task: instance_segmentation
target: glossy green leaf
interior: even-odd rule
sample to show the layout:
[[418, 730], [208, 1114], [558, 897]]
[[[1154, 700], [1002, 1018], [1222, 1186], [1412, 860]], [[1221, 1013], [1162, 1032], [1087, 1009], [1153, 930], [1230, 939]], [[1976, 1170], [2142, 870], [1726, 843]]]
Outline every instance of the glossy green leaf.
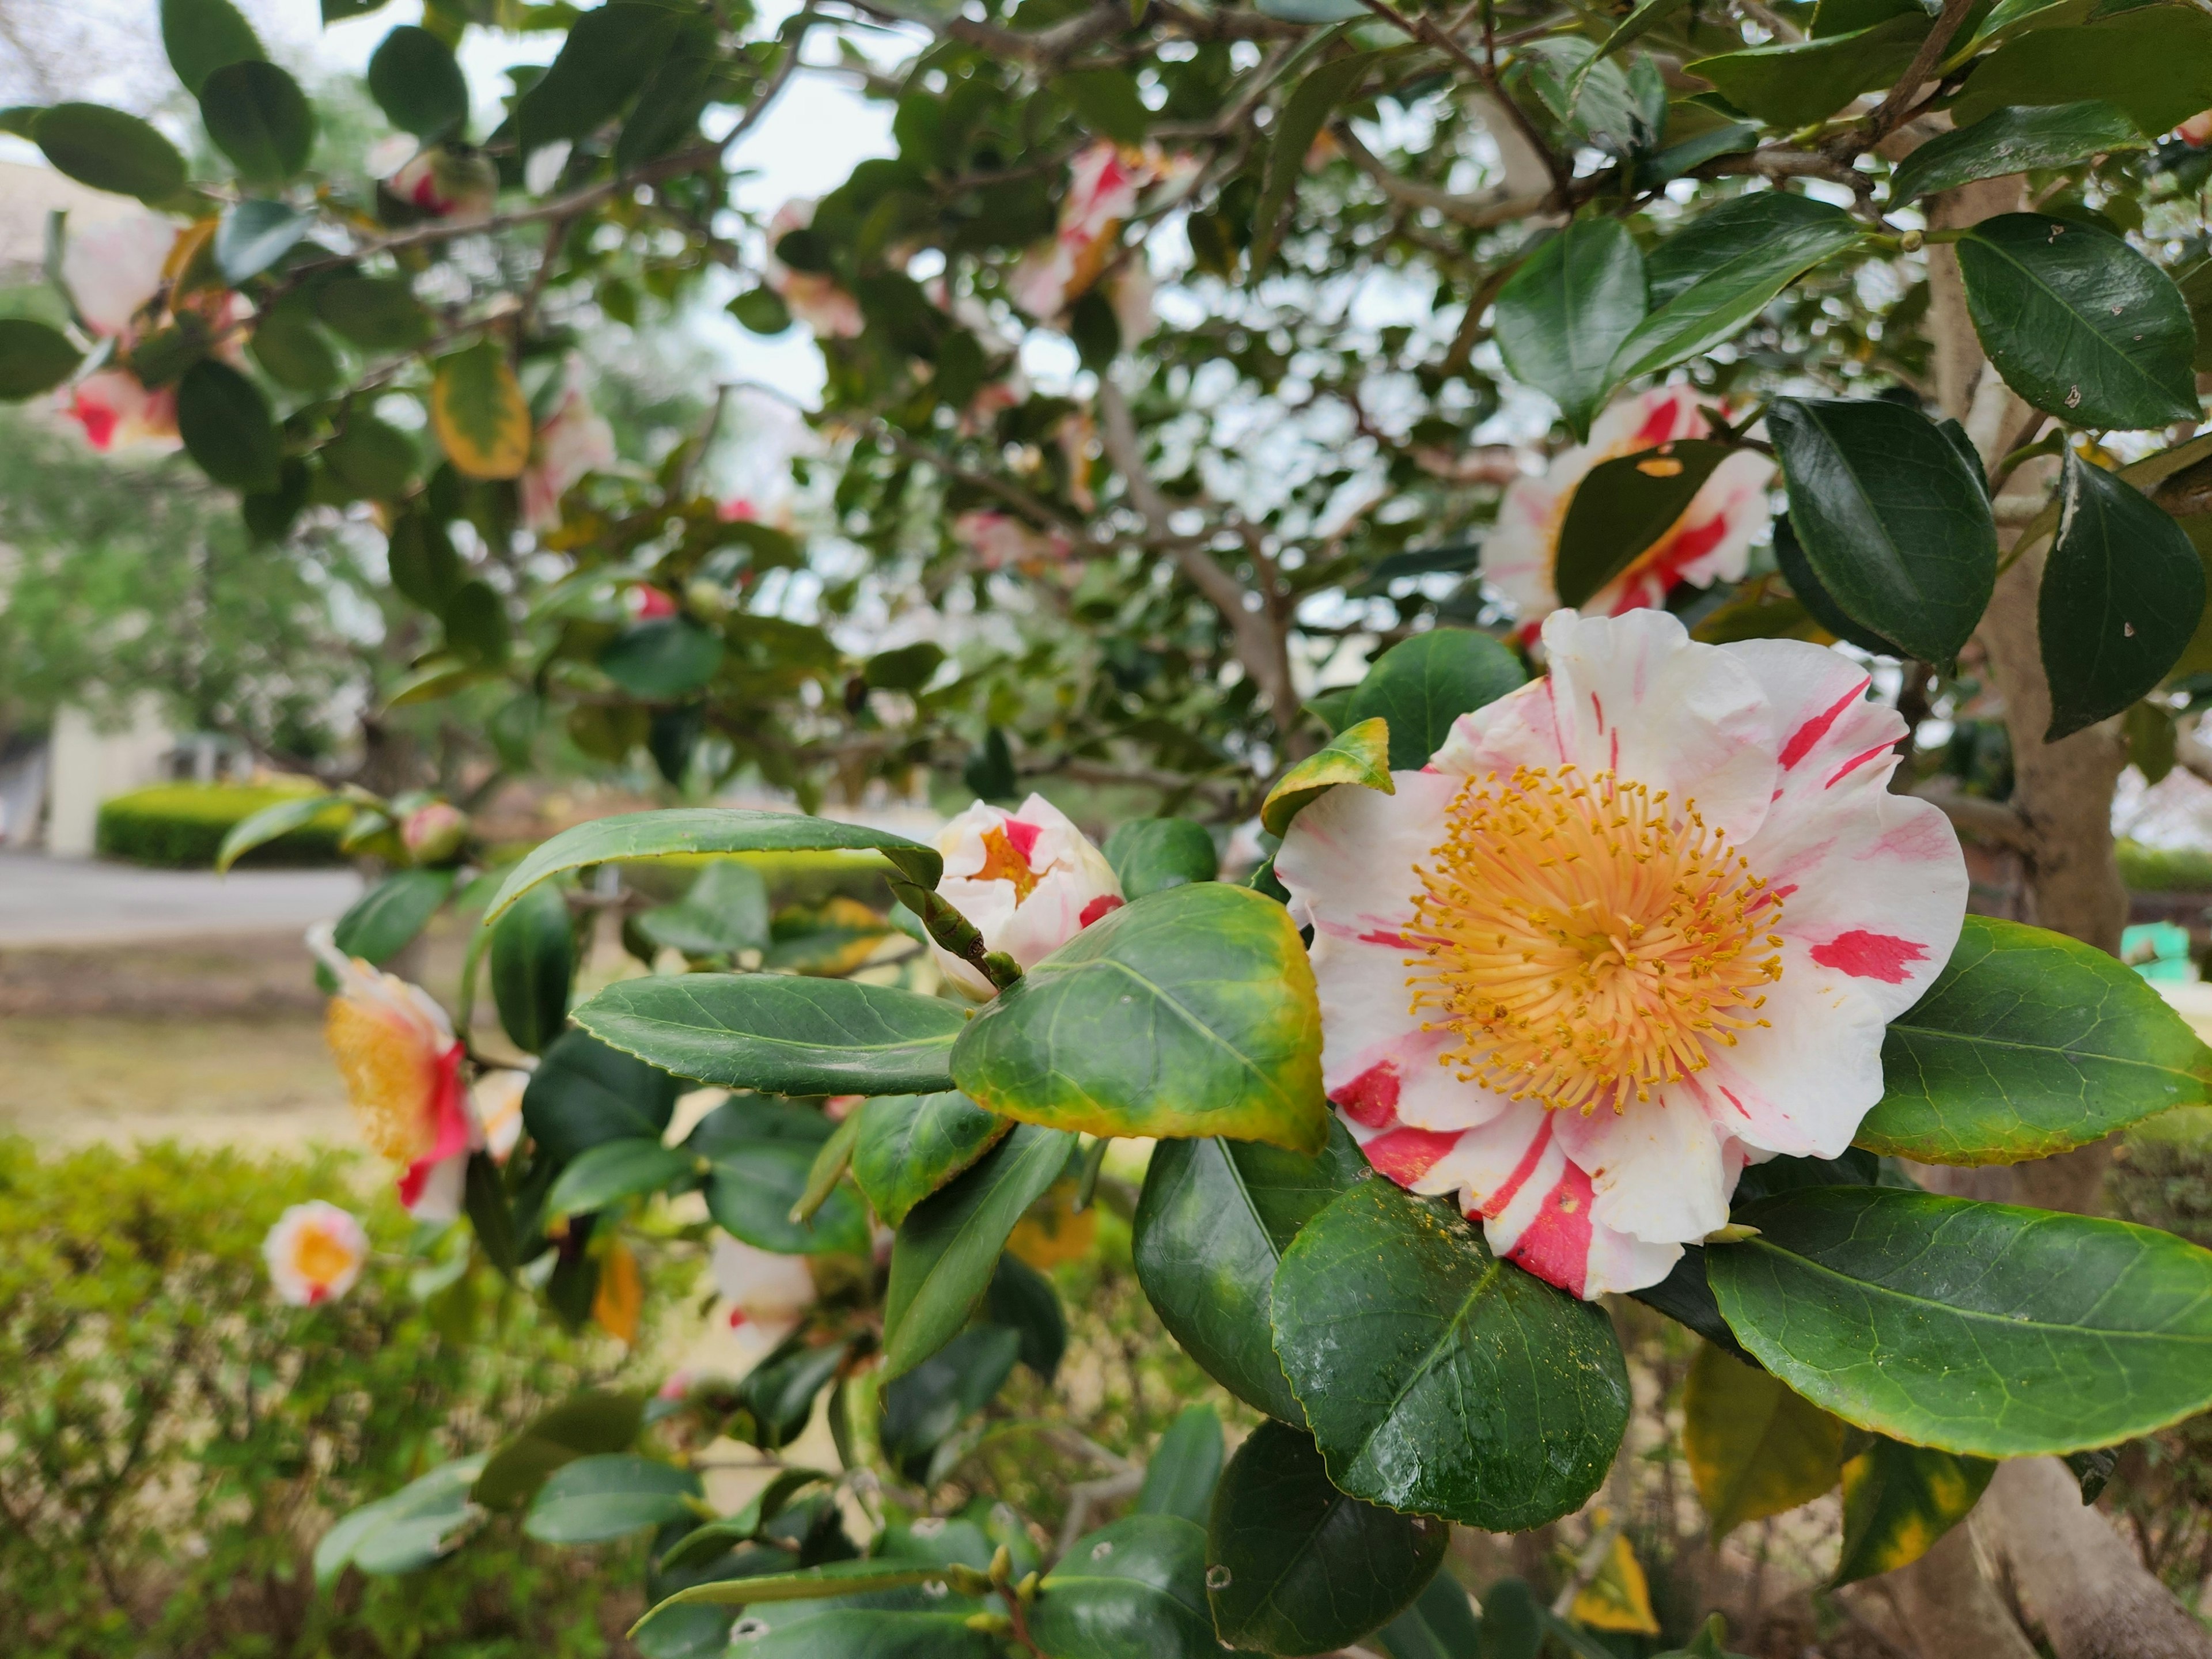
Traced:
[[350, 414], [341, 430], [322, 448], [321, 458], [327, 469], [361, 498], [393, 502], [405, 495], [419, 468], [420, 459], [412, 437], [392, 425], [357, 410]]
[[738, 1390], [739, 1401], [752, 1421], [747, 1438], [762, 1449], [774, 1451], [788, 1445], [805, 1431], [821, 1392], [832, 1383], [848, 1353], [843, 1344], [810, 1346], [804, 1331], [793, 1334], [743, 1379]]
[[249, 22], [229, 0], [161, 0], [159, 13], [161, 38], [171, 67], [187, 92], [197, 97], [210, 74], [229, 64], [265, 58], [265, 52]]
[[952, 1081], [985, 1109], [1017, 1120], [1104, 1136], [1229, 1135], [1306, 1149], [1323, 1145], [1328, 1121], [1319, 1074], [1319, 1018], [1312, 972], [1297, 930], [1284, 908], [1248, 889], [1209, 881], [1154, 892], [1097, 921], [989, 1002], [961, 1034], [952, 1053]]
[[206, 77], [200, 95], [200, 112], [209, 137], [248, 181], [274, 185], [291, 178], [305, 167], [312, 151], [315, 131], [314, 112], [295, 80], [282, 68], [261, 60], [245, 60], [216, 70]]
[[1005, 1383], [1020, 1354], [1020, 1337], [1014, 1329], [994, 1325], [981, 1325], [957, 1334], [943, 1349], [883, 1386], [879, 1436], [884, 1450], [908, 1478], [933, 1488], [948, 1470], [935, 1465], [935, 1455], [964, 1420], [982, 1409]]
[[943, 1578], [942, 1566], [900, 1559], [879, 1560], [833, 1561], [787, 1573], [712, 1582], [681, 1591], [658, 1606], [699, 1605], [741, 1606], [791, 1601], [812, 1601], [847, 1595], [917, 1587]]
[[1706, 439], [1684, 439], [1601, 462], [1589, 470], [1575, 487], [1559, 538], [1554, 581], [1563, 605], [1584, 605], [1674, 527], [1717, 468], [1734, 452], [1727, 443]]
[[638, 1390], [584, 1389], [542, 1412], [520, 1432], [490, 1453], [469, 1493], [472, 1501], [491, 1510], [512, 1509], [526, 1502], [554, 1470], [586, 1455], [625, 1451], [635, 1441], [644, 1419], [645, 1395]]
[[659, 1189], [696, 1170], [696, 1156], [684, 1150], [665, 1147], [658, 1139], [626, 1139], [604, 1142], [583, 1152], [564, 1168], [544, 1200], [545, 1212], [550, 1215], [583, 1214]]
[[598, 666], [626, 692], [647, 701], [669, 701], [686, 696], [706, 687], [720, 667], [726, 649], [721, 636], [684, 617], [672, 617], [635, 623], [617, 635], [600, 655]]
[[638, 931], [655, 946], [677, 950], [690, 958], [732, 957], [745, 951], [765, 951], [770, 944], [769, 901], [766, 883], [757, 870], [736, 860], [719, 860], [705, 867], [681, 901], [641, 912], [634, 920]]
[[586, 1031], [572, 1030], [561, 1035], [543, 1054], [526, 1090], [522, 1107], [525, 1127], [539, 1149], [556, 1160], [568, 1161], [600, 1143], [626, 1139], [645, 1139], [658, 1142], [670, 1121], [681, 1085], [674, 1077], [603, 1042]]
[[1373, 15], [1357, 0], [1260, 0], [1256, 9], [1264, 15], [1286, 21], [1307, 24], [1328, 24]]
[[1445, 1553], [1450, 1528], [1425, 1516], [1403, 1514], [1348, 1496], [1332, 1485], [1311, 1437], [1300, 1431], [1271, 1420], [1248, 1437], [1223, 1474], [1212, 1506], [1207, 1537], [1208, 1597], [1223, 1644], [1285, 1656], [1337, 1652], [1395, 1618], [1434, 1577]]
[[1945, 1164], [2011, 1163], [2051, 1156], [2093, 1141], [2175, 1106], [2204, 1103], [2212, 1074], [2212, 1053], [2148, 982], [2112, 957], [2066, 936], [2005, 921], [1968, 915], [1948, 963], [1917, 1004], [1891, 1024], [1883, 1042], [1884, 1097], [1861, 1123], [1856, 1143], [1879, 1153]]
[[934, 888], [942, 873], [942, 859], [934, 848], [868, 826], [794, 814], [735, 809], [696, 808], [611, 816], [576, 826], [541, 844], [511, 872], [486, 912], [493, 920], [523, 892], [556, 873], [590, 865], [686, 854], [751, 851], [785, 852], [857, 848], [880, 851], [902, 874], [925, 887]]
[[21, 401], [46, 392], [68, 379], [76, 370], [83, 356], [59, 331], [27, 318], [0, 319], [0, 401]]
[[489, 951], [490, 983], [502, 1029], [517, 1046], [532, 1054], [540, 1053], [561, 1034], [567, 1024], [570, 989], [577, 963], [574, 930], [565, 898], [556, 887], [539, 888], [492, 927]]
[[425, 343], [432, 331], [431, 318], [416, 299], [406, 277], [340, 276], [321, 283], [313, 291], [313, 307], [317, 319], [353, 344], [374, 351], [405, 350]]
[[1986, 495], [1962, 458], [1934, 424], [1913, 410], [1885, 400], [1784, 398], [1771, 405], [1767, 423], [1789, 492], [1790, 523], [1797, 542], [1827, 593], [1851, 618], [1927, 661], [1949, 663], [1973, 631], [1993, 590], [1997, 557], [1996, 533]]
[[1996, 1462], [1909, 1444], [1876, 1435], [1871, 1445], [1843, 1465], [1844, 1535], [1838, 1566], [1829, 1585], [1838, 1586], [1896, 1570], [1917, 1559], [1972, 1510], [1995, 1473]]
[[2055, 106], [2000, 107], [1973, 125], [1939, 135], [1917, 149], [1898, 165], [1890, 179], [1890, 201], [1899, 204], [1981, 179], [2069, 166], [2099, 155], [2145, 148], [2148, 143], [2124, 111], [2110, 103], [2094, 100]]
[[1371, 1638], [1389, 1659], [1509, 1659], [1502, 1644], [1486, 1648], [1482, 1633], [1487, 1621], [1477, 1620], [1468, 1594], [1447, 1569], [1440, 1570], [1413, 1604]]
[[1212, 839], [1203, 825], [1182, 817], [1126, 819], [1110, 832], [1102, 850], [1120, 881], [1125, 899], [1133, 899], [1174, 886], [1214, 879], [1218, 873], [1219, 856]]
[[225, 872], [246, 854], [307, 825], [337, 805], [337, 798], [323, 793], [307, 793], [278, 801], [239, 822], [224, 836], [213, 866], [217, 873]]
[[1613, 370], [1616, 380], [1654, 373], [1698, 355], [1735, 333], [1808, 268], [1855, 244], [1863, 228], [1841, 208], [1779, 191], [1742, 197], [1703, 213], [1647, 256], [1645, 270], [1653, 310], [1621, 346]]
[[1378, 1179], [1355, 1184], [1311, 1219], [1284, 1253], [1275, 1277], [1273, 1316], [1277, 1354], [1339, 1488], [1370, 1501], [1497, 1531], [1523, 1530], [1572, 1511], [1595, 1491], [1610, 1466], [1626, 1426], [1629, 1399], [1626, 1366], [1604, 1312], [1492, 1256], [1478, 1232], [1449, 1212]]
[[1917, 8], [1863, 28], [1814, 39], [1762, 46], [1699, 59], [1685, 66], [1688, 72], [1709, 79], [1730, 104], [1776, 128], [1792, 129], [1820, 120], [1839, 110], [1863, 91], [1888, 85], [1907, 66], [1930, 27], [1929, 16]]
[[937, 1352], [964, 1326], [988, 1290], [1001, 1250], [1022, 1216], [1065, 1170], [1075, 1138], [1061, 1132], [1024, 1123], [1017, 1127], [957, 1180], [912, 1207], [899, 1224], [893, 1247], [884, 1311], [885, 1375], [896, 1377]]
[[1970, 313], [1984, 348], [2008, 385], [2034, 406], [2071, 423], [2094, 428], [2134, 429], [2197, 417], [2199, 409], [2191, 368], [2196, 336], [2186, 303], [2169, 276], [2118, 237], [2081, 222], [2020, 212], [1985, 220], [1971, 228], [1955, 246]]
[[1772, 546], [1778, 568], [1804, 611], [1820, 627], [1838, 638], [1871, 653], [1900, 659], [1909, 654], [1892, 641], [1852, 618], [1829, 592], [1811, 564], [1785, 513], [1771, 521]]
[[2120, 1223], [1893, 1189], [1838, 1187], [1783, 1194], [1735, 1211], [1759, 1237], [1706, 1249], [1708, 1274], [1721, 1311], [1753, 1357], [1806, 1398], [1860, 1426], [1944, 1450], [1997, 1457], [2096, 1448], [2147, 1432], [2212, 1405], [2212, 1254], [2164, 1233]]
[[965, 1624], [963, 1614], [902, 1609], [832, 1608], [787, 1626], [780, 1626], [736, 1650], [748, 1659], [995, 1659], [1003, 1650], [990, 1636]]
[[1042, 1380], [1050, 1384], [1066, 1351], [1068, 1334], [1066, 1313], [1052, 1280], [1010, 1251], [1000, 1255], [982, 1306], [986, 1322], [1015, 1330], [1019, 1340], [1018, 1358]]
[[724, 1102], [702, 1121], [684, 1144], [685, 1152], [711, 1163], [705, 1194], [708, 1209], [715, 1222], [735, 1237], [757, 1248], [785, 1254], [868, 1254], [870, 1235], [866, 1212], [850, 1188], [835, 1188], [807, 1221], [793, 1222], [791, 1213], [804, 1194], [817, 1153], [836, 1127], [821, 1112], [785, 1102], [739, 1095]]
[[1200, 1525], [1206, 1524], [1226, 1456], [1220, 1415], [1210, 1403], [1187, 1407], [1165, 1430], [1146, 1466], [1144, 1481], [1133, 1504], [1134, 1513], [1176, 1515]]
[[1255, 281], [1272, 261], [1287, 210], [1302, 176], [1308, 150], [1338, 106], [1358, 87], [1382, 53], [1357, 52], [1328, 60], [1312, 69], [1285, 100], [1270, 134], [1267, 176], [1252, 221], [1253, 240], [1249, 268]]
[[2205, 610], [2206, 575], [2192, 543], [2172, 517], [2131, 485], [2069, 450], [2064, 460], [2058, 532], [2047, 556], [2039, 594], [2039, 649], [2051, 692], [2051, 716], [2045, 741], [2053, 742], [2128, 708], [2166, 678], [2187, 647]]
[[1442, 745], [1458, 716], [1492, 702], [1517, 688], [1527, 678], [1520, 660], [1497, 640], [1470, 629], [1437, 628], [1400, 642], [1376, 658], [1343, 708], [1340, 731], [1378, 716], [1389, 722], [1390, 770], [1419, 770]]
[[340, 368], [331, 347], [315, 323], [311, 297], [302, 289], [280, 299], [255, 318], [248, 349], [254, 362], [281, 385], [292, 389], [313, 392], [326, 389], [337, 380]]
[[1373, 788], [1389, 795], [1395, 793], [1389, 766], [1389, 736], [1387, 720], [1376, 716], [1340, 732], [1327, 746], [1290, 768], [1271, 789], [1261, 805], [1261, 827], [1269, 834], [1281, 836], [1297, 812], [1325, 792], [1341, 784]]
[[522, 98], [514, 116], [524, 154], [559, 139], [580, 137], [617, 113], [640, 88], [666, 53], [684, 21], [683, 13], [650, 0], [612, 0], [576, 18], [552, 64]]
[[314, 223], [314, 215], [280, 202], [247, 197], [226, 210], [220, 222], [212, 245], [216, 263], [227, 281], [239, 284], [270, 268], [291, 250]]
[[1741, 1524], [1784, 1512], [1826, 1492], [1836, 1485], [1843, 1457], [1845, 1426], [1841, 1420], [1802, 1398], [1771, 1374], [1744, 1364], [1713, 1345], [1703, 1344], [1692, 1359], [1683, 1397], [1683, 1452], [1708, 1517], [1714, 1545]]
[[543, 1543], [569, 1545], [605, 1542], [694, 1514], [703, 1499], [698, 1474], [633, 1454], [605, 1454], [578, 1458], [550, 1473], [532, 1501], [522, 1526], [525, 1534]]
[[486, 1462], [479, 1455], [441, 1464], [398, 1492], [343, 1516], [324, 1536], [314, 1551], [313, 1567], [317, 1585], [329, 1585], [350, 1565], [369, 1576], [392, 1576], [419, 1571], [457, 1547], [471, 1529], [477, 1515], [471, 1502], [470, 1490]]
[[1553, 397], [1577, 441], [1587, 441], [1590, 422], [1613, 386], [1611, 367], [1620, 347], [1646, 314], [1644, 260], [1633, 238], [1618, 219], [1601, 215], [1576, 220], [1540, 246], [1498, 293], [1493, 331], [1507, 367], [1516, 378]]
[[1341, 1125], [1333, 1122], [1327, 1147], [1311, 1156], [1253, 1142], [1206, 1139], [1162, 1141], [1154, 1148], [1132, 1225], [1132, 1255], [1139, 1281], [1163, 1323], [1201, 1368], [1239, 1398], [1282, 1421], [1305, 1420], [1275, 1355], [1270, 1320], [1276, 1266], [1301, 1227], [1338, 1194], [1370, 1175], [1364, 1158]]
[[1206, 1603], [1205, 1533], [1194, 1524], [1174, 1516], [1137, 1514], [1080, 1537], [1044, 1580], [1028, 1616], [1031, 1638], [1048, 1659], [1218, 1659], [1222, 1649]]
[[267, 398], [252, 381], [224, 362], [205, 358], [187, 370], [176, 388], [176, 414], [179, 430], [188, 453], [213, 482], [242, 491], [264, 491], [277, 487], [282, 455], [279, 439]]
[[897, 1228], [915, 1206], [973, 1164], [1012, 1127], [1010, 1121], [988, 1113], [957, 1091], [931, 1093], [880, 1096], [864, 1103], [856, 1116], [859, 1128], [851, 1161], [852, 1176], [879, 1217], [887, 1224]]
[[1535, 1659], [1543, 1645], [1549, 1614], [1526, 1581], [1515, 1576], [1486, 1587], [1482, 1597], [1480, 1659]]
[[2005, 106], [2061, 104], [2085, 100], [2104, 100], [2124, 110], [2143, 134], [2161, 134], [2212, 104], [2212, 18], [2188, 6], [2154, 6], [2092, 23], [2034, 27], [2014, 35], [1978, 64], [1951, 112], [1955, 125], [1968, 127]]
[[334, 927], [334, 941], [339, 951], [380, 967], [415, 939], [451, 894], [456, 874], [451, 870], [416, 869], [397, 872], [371, 888], [341, 916]]
[[371, 94], [394, 127], [424, 139], [436, 139], [457, 131], [465, 125], [470, 108], [466, 81], [448, 45], [427, 29], [404, 24], [389, 32], [370, 58], [367, 78]]
[[64, 102], [46, 107], [32, 122], [31, 135], [50, 162], [64, 174], [95, 189], [155, 202], [173, 195], [186, 181], [186, 165], [181, 154], [155, 129], [140, 118], [105, 106], [81, 102]]
[[608, 1042], [679, 1076], [705, 1083], [785, 1094], [930, 1092], [950, 1087], [953, 1042], [968, 1024], [968, 1014], [957, 1004], [887, 987], [793, 975], [697, 975], [624, 981], [610, 986], [575, 1010], [576, 1021]]
[[860, 1127], [856, 1115], [849, 1113], [819, 1145], [810, 1164], [804, 1187], [789, 1215], [793, 1221], [808, 1222], [816, 1215], [848, 1173], [853, 1147]]

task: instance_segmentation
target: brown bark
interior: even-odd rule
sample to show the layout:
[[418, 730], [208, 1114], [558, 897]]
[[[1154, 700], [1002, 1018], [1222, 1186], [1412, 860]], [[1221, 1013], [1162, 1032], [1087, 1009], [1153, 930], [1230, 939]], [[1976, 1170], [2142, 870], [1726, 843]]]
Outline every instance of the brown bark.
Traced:
[[1980, 1568], [1968, 1528], [1960, 1524], [1946, 1534], [1916, 1564], [1889, 1576], [1887, 1582], [1898, 1612], [1924, 1659], [2033, 1659], [2036, 1652]]

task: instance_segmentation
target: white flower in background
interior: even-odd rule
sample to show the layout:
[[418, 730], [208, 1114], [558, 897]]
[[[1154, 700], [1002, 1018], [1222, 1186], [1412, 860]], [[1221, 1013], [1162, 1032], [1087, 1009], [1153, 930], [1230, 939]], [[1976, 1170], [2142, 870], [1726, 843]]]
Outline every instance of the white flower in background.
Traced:
[[1960, 929], [1968, 880], [1956, 836], [1939, 809], [1887, 788], [1905, 725], [1895, 711], [1865, 700], [1869, 675], [1838, 653], [1798, 641], [1694, 643], [1674, 617], [1646, 609], [1609, 619], [1555, 612], [1542, 626], [1550, 675], [1461, 719], [1425, 769], [1395, 773], [1396, 794], [1339, 787], [1305, 809], [1286, 834], [1274, 868], [1316, 932], [1310, 952], [1322, 999], [1326, 1091], [1377, 1170], [1418, 1193], [1453, 1193], [1498, 1252], [1580, 1297], [1644, 1287], [1665, 1277], [1686, 1245], [1721, 1227], [1743, 1164], [1776, 1154], [1838, 1157], [1881, 1094], [1883, 1028], [1917, 1000], [1947, 961]]
[[771, 1346], [787, 1335], [817, 1300], [816, 1286], [804, 1256], [768, 1252], [718, 1231], [712, 1243], [711, 1273], [718, 1294], [729, 1304], [728, 1322], [732, 1328], [755, 1328]]
[[294, 1306], [313, 1306], [343, 1295], [356, 1281], [368, 1254], [369, 1242], [359, 1221], [347, 1211], [320, 1200], [288, 1207], [264, 1239], [263, 1252], [273, 1286], [281, 1300]]
[[426, 216], [465, 224], [483, 221], [491, 216], [498, 192], [497, 172], [489, 159], [477, 151], [437, 143], [418, 148], [404, 136], [373, 145], [368, 165], [389, 194]]
[[[1042, 797], [1033, 793], [1015, 812], [978, 801], [947, 823], [936, 840], [945, 866], [937, 890], [978, 927], [988, 950], [1005, 952], [1025, 970], [1124, 902], [1117, 877], [1103, 856], [1068, 818]], [[971, 997], [988, 1000], [996, 990], [973, 965], [933, 945], [936, 963], [950, 981]]]
[[530, 195], [542, 197], [551, 191], [562, 177], [572, 152], [572, 140], [560, 139], [535, 149], [525, 161], [524, 186]]
[[771, 218], [766, 232], [769, 251], [763, 270], [766, 285], [780, 297], [793, 317], [810, 328], [817, 337], [854, 337], [862, 332], [866, 325], [856, 300], [827, 273], [794, 270], [782, 263], [775, 252], [786, 234], [810, 227], [817, 204], [810, 198], [794, 198], [785, 203]]
[[471, 1089], [474, 1112], [489, 1153], [503, 1164], [511, 1156], [524, 1130], [522, 1103], [532, 1074], [521, 1070], [499, 1069], [483, 1073]]
[[443, 1010], [422, 989], [337, 950], [328, 923], [309, 930], [307, 943], [337, 980], [338, 990], [327, 1006], [325, 1032], [364, 1139], [376, 1152], [403, 1166], [397, 1187], [402, 1204], [418, 1219], [450, 1222], [460, 1214], [467, 1158], [483, 1143], [460, 1074], [464, 1052]]
[[1033, 574], [1050, 566], [1065, 563], [1073, 552], [1073, 544], [1064, 531], [1040, 532], [1018, 516], [993, 509], [977, 509], [960, 514], [950, 526], [954, 538], [971, 550], [983, 570], [1017, 568]]
[[562, 523], [562, 501], [567, 492], [589, 473], [612, 465], [617, 458], [611, 426], [592, 407], [585, 386], [581, 360], [572, 354], [566, 365], [562, 388], [550, 416], [537, 430], [531, 459], [520, 483], [524, 525], [533, 532], [555, 529]]
[[[1556, 455], [1540, 477], [1518, 478], [1507, 488], [1482, 556], [1481, 574], [1514, 603], [1528, 635], [1559, 605], [1555, 579], [1559, 542], [1576, 487], [1600, 463], [1680, 440], [1705, 437], [1710, 429], [1703, 411], [1720, 408], [1686, 386], [1657, 388], [1614, 402], [1593, 423], [1589, 444]], [[1746, 571], [1749, 545], [1768, 522], [1767, 496], [1774, 465], [1755, 451], [1742, 450], [1723, 460], [1676, 523], [1586, 605], [1590, 612], [1617, 614], [1638, 607], [1660, 608], [1676, 583], [1738, 580]]]
[[161, 289], [179, 234], [179, 226], [166, 217], [141, 210], [66, 230], [60, 266], [60, 278], [83, 323], [102, 337], [128, 335], [140, 313], [152, 303]]
[[149, 390], [128, 370], [112, 368], [97, 371], [58, 392], [60, 412], [80, 423], [91, 447], [100, 452], [144, 444], [173, 448], [179, 441], [174, 389]]

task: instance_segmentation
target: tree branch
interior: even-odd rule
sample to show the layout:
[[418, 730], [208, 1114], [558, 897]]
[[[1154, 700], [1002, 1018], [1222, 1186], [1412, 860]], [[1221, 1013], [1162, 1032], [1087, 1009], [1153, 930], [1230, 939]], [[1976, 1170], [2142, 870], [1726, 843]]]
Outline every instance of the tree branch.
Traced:
[[1908, 792], [1916, 797], [1939, 807], [1959, 830], [2025, 854], [2033, 851], [2034, 839], [2030, 822], [2019, 810], [2009, 804], [1965, 794], [1948, 782], [1929, 782]]
[[1331, 124], [1331, 133], [1352, 160], [1391, 198], [1412, 206], [1432, 210], [1470, 229], [1483, 230], [1540, 212], [1553, 200], [1552, 195], [1513, 196], [1501, 189], [1481, 197], [1463, 197], [1411, 180], [1390, 171], [1358, 138], [1346, 121], [1339, 120]]

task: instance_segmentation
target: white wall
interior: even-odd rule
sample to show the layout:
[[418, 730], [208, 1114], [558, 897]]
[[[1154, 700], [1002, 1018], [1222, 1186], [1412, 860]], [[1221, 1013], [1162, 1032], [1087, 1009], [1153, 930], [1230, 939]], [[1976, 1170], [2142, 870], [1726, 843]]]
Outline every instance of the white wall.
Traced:
[[117, 731], [101, 732], [87, 712], [70, 707], [58, 711], [52, 731], [50, 760], [46, 849], [52, 855], [87, 858], [93, 854], [98, 806], [107, 799], [164, 780], [166, 758], [178, 740], [160, 717], [158, 699], [148, 693], [134, 702], [131, 724]]

